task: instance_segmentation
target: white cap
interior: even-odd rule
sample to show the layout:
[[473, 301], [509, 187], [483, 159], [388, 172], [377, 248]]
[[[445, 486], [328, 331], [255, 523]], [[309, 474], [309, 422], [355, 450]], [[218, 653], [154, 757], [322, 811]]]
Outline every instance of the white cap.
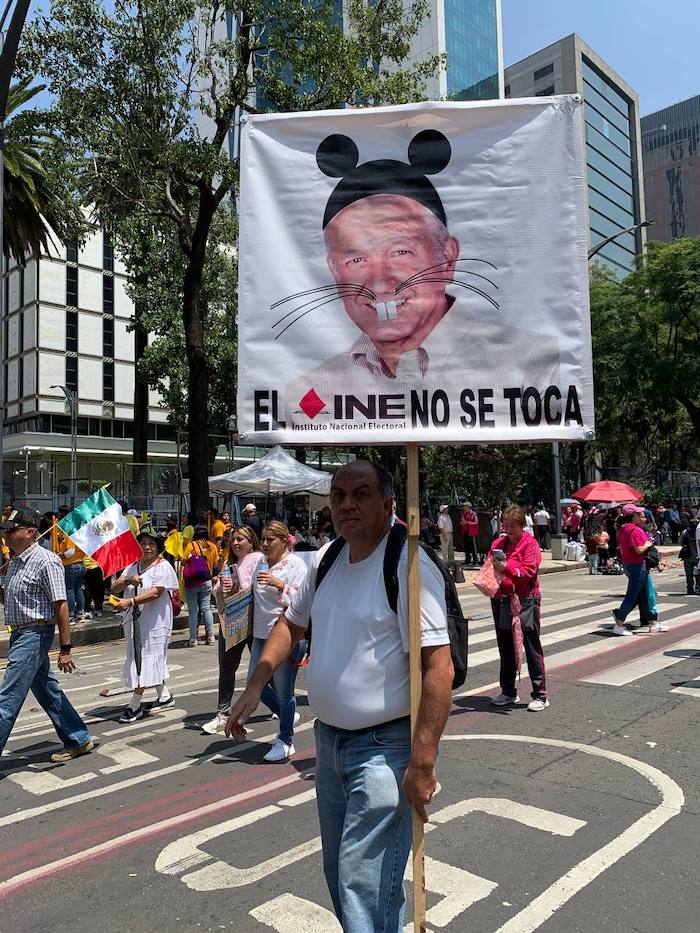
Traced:
[[445, 504], [442, 504], [439, 509], [441, 512], [449, 509], [449, 505]]
[[140, 514], [137, 510], [133, 509], [129, 509], [127, 513], [128, 514], [134, 516], [139, 516]]
[[470, 508], [472, 507], [472, 503], [468, 501], [464, 503], [464, 507], [466, 508]]
[[253, 503], [249, 503], [247, 504], [246, 504], [243, 510], [245, 512], [256, 511], [256, 507]]

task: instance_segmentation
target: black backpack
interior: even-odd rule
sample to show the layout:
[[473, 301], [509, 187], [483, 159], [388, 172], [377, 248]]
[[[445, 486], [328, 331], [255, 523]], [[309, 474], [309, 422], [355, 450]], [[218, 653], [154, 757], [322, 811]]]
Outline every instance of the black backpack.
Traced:
[[[444, 582], [451, 655], [454, 669], [453, 690], [463, 685], [466, 679], [468, 655], [468, 623], [464, 616], [459, 600], [455, 584], [442, 561], [432, 550], [421, 542], [419, 547], [432, 561], [441, 573]], [[386, 592], [389, 604], [393, 612], [397, 612], [399, 591], [398, 568], [401, 553], [407, 537], [407, 528], [397, 523], [389, 531], [384, 559], [383, 572]], [[315, 587], [318, 588], [338, 557], [346, 543], [342, 537], [338, 537], [333, 540], [321, 560], [317, 569]], [[306, 633], [310, 651], [311, 623]]]

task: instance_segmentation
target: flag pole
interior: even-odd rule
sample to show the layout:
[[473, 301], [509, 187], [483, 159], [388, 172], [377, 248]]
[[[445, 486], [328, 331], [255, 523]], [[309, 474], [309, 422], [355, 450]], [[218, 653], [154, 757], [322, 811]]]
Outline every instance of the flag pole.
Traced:
[[[422, 689], [420, 610], [420, 576], [419, 553], [420, 517], [419, 484], [419, 444], [410, 442], [407, 446], [407, 514], [408, 536], [408, 602], [411, 730], [413, 746]], [[412, 813], [412, 865], [413, 875], [414, 933], [426, 933], [424, 825], [414, 807]]]

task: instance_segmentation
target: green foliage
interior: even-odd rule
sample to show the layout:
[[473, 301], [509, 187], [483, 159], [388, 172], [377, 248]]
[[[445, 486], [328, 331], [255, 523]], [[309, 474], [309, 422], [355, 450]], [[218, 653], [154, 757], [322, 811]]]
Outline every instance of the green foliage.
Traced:
[[[163, 310], [153, 327], [165, 343], [150, 350], [145, 368], [175, 406], [175, 420], [183, 422], [182, 401], [186, 400], [190, 486], [193, 509], [207, 505], [207, 463], [201, 454], [209, 432], [209, 408], [213, 398], [231, 399], [221, 382], [211, 385], [212, 374], [224, 370], [232, 383], [235, 356], [232, 298], [218, 304], [213, 292], [218, 258], [209, 240], [238, 178], [238, 164], [228, 153], [229, 134], [239, 113], [258, 109], [311, 110], [350, 104], [403, 102], [421, 97], [425, 79], [438, 65], [438, 57], [398, 70], [428, 9], [427, 0], [346, 0], [343, 8], [350, 29], [344, 31], [334, 0], [218, 0], [207, 5], [191, 0], [126, 0], [113, 5], [105, 0], [52, 0], [49, 11], [40, 13], [26, 32], [19, 67], [28, 75], [42, 75], [57, 101], [47, 120], [74, 169], [85, 203], [92, 205], [102, 225], [135, 218], [148, 219], [165, 251], [154, 254], [176, 279], [151, 306]], [[180, 300], [180, 324], [171, 304], [163, 308], [166, 298]], [[226, 38], [226, 19], [239, 25], [234, 38]], [[159, 365], [169, 365], [167, 386]], [[179, 329], [184, 344], [173, 344]], [[184, 367], [186, 391], [180, 378]]]
[[54, 148], [57, 140], [41, 123], [37, 110], [23, 109], [44, 89], [43, 85], [30, 86], [31, 77], [10, 86], [7, 108], [8, 119], [5, 124], [4, 177], [4, 249], [6, 255], [12, 255], [19, 264], [23, 264], [27, 253], [37, 254], [57, 240], [73, 242], [80, 239], [85, 229], [85, 223], [70, 183], [70, 174], [63, 163], [56, 159]]
[[686, 238], [667, 244], [651, 242], [638, 270], [619, 283], [598, 267], [591, 274], [591, 308], [597, 431], [596, 446], [609, 466], [627, 465], [638, 477], [650, 476], [656, 467], [687, 469], [697, 458], [700, 447], [700, 238]]

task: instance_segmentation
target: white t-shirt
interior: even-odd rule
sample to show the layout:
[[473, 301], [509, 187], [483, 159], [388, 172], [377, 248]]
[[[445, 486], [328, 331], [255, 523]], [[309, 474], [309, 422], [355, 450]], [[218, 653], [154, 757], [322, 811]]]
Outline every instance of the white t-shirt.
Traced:
[[[388, 602], [383, 575], [383, 563], [387, 537], [364, 561], [350, 563], [348, 545], [339, 554], [317, 592], [315, 586], [317, 566], [326, 548], [318, 552], [316, 562], [284, 614], [292, 624], [305, 628], [313, 615], [313, 638], [308, 674], [309, 703], [323, 723], [345, 729], [366, 728], [410, 714], [408, 618], [406, 593], [407, 547], [403, 549], [398, 568], [399, 588], [398, 615], [392, 612]], [[443, 578], [429, 557], [420, 552], [422, 647], [449, 644]]]
[[437, 521], [437, 526], [440, 531], [445, 534], [453, 534], [453, 524], [451, 518], [447, 512], [444, 512], [439, 514]]
[[533, 517], [535, 525], [539, 526], [548, 525], [550, 521], [550, 515], [546, 510], [542, 509], [535, 512]]
[[289, 554], [271, 568], [269, 573], [285, 582], [285, 589], [281, 592], [274, 587], [260, 583], [255, 572], [252, 579], [253, 597], [253, 634], [255, 638], [267, 639], [276, 623], [307, 575], [307, 566], [300, 558], [293, 554]]
[[526, 533], [533, 534], [533, 519], [530, 514], [526, 514], [525, 519], [526, 523], [525, 530]]

